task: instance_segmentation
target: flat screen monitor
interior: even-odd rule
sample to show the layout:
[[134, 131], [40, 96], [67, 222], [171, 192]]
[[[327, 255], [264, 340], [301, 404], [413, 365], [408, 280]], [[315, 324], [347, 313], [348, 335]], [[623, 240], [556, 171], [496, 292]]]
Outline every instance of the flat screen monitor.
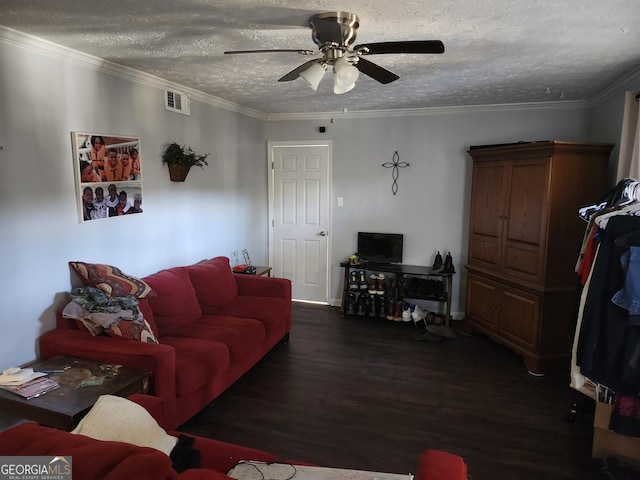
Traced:
[[358, 232], [357, 252], [360, 258], [365, 261], [384, 263], [402, 263], [403, 251], [403, 235], [401, 234]]

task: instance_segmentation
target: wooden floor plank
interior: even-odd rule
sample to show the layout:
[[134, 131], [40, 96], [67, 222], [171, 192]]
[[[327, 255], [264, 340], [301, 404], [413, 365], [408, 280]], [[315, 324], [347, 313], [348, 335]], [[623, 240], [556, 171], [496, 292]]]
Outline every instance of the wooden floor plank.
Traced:
[[[416, 332], [414, 325], [361, 317], [341, 318], [336, 307], [294, 303], [291, 339], [289, 345], [279, 345], [257, 365], [206, 409], [181, 427], [184, 432], [240, 444], [268, 451], [283, 457], [328, 466], [400, 473], [415, 473], [420, 453], [427, 449], [442, 449], [462, 456], [467, 463], [472, 480], [587, 480], [599, 478], [600, 463], [590, 457], [593, 414], [588, 400], [570, 388], [568, 373], [537, 378], [528, 374], [521, 360], [509, 350], [480, 335], [435, 343], [411, 341], [411, 335]], [[574, 402], [581, 406], [577, 420], [570, 424], [565, 418]]]

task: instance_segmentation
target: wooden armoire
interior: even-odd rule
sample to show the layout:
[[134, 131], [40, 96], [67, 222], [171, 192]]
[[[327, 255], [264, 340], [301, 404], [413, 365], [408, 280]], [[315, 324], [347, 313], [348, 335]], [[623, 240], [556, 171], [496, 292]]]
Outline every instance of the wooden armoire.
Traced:
[[538, 374], [570, 370], [571, 329], [578, 304], [576, 265], [586, 225], [578, 216], [579, 208], [597, 203], [609, 190], [608, 165], [612, 144], [594, 144], [554, 141], [471, 147], [468, 152], [473, 160], [466, 294], [466, 321], [473, 329], [510, 348], [523, 358], [524, 364], [531, 373]]

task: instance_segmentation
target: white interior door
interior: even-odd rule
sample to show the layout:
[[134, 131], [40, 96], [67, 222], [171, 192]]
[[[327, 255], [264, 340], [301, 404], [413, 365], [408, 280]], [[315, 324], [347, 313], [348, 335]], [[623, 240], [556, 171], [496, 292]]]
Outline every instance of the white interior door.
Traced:
[[330, 142], [314, 143], [269, 142], [269, 167], [271, 171], [270, 194], [270, 261], [274, 275], [292, 280], [292, 295], [294, 299], [312, 302], [328, 303], [329, 256], [330, 192], [330, 166], [332, 146]]

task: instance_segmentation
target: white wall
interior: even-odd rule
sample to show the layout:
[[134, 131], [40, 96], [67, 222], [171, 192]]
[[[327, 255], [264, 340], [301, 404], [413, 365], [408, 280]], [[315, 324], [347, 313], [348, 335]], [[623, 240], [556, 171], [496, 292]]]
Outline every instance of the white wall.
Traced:
[[[0, 264], [3, 272], [0, 293], [0, 329], [0, 370], [37, 359], [37, 336], [55, 327], [55, 311], [66, 303], [72, 280], [67, 261], [78, 260], [112, 264], [133, 275], [143, 276], [173, 265], [187, 264], [248, 247], [255, 263], [267, 262], [267, 184], [265, 121], [198, 101], [191, 103], [191, 117], [166, 111], [164, 107], [164, 89], [143, 82], [105, 73], [74, 59], [65, 61], [63, 54], [43, 52], [38, 46], [2, 41], [0, 34], [0, 147], [0, 226], [2, 233]], [[131, 135], [140, 137], [143, 180], [143, 214], [78, 223], [70, 131]], [[171, 141], [190, 145], [199, 153], [212, 152], [204, 169], [193, 168], [184, 183], [171, 182], [160, 157], [164, 147]]]
[[[573, 104], [562, 106], [534, 107], [447, 109], [415, 115], [396, 115], [336, 114], [335, 123], [325, 116], [312, 119], [273, 120], [268, 123], [267, 132], [269, 140], [286, 141], [328, 139], [333, 140], [333, 225], [330, 232], [333, 251], [330, 294], [334, 303], [341, 298], [343, 275], [339, 263], [356, 250], [357, 231], [374, 231], [405, 234], [404, 263], [431, 266], [437, 250], [444, 254], [451, 250], [457, 273], [454, 277], [452, 310], [455, 318], [461, 318], [464, 312], [465, 265], [467, 250], [469, 200], [471, 180], [471, 161], [466, 152], [471, 145], [548, 140], [587, 141], [588, 111], [584, 106]], [[397, 195], [391, 193], [392, 171], [381, 166], [383, 162], [390, 162], [395, 151], [399, 153], [400, 160], [411, 165], [400, 170]], [[344, 197], [344, 207], [336, 207], [336, 197]], [[326, 134], [319, 133], [318, 126], [326, 126]]]

